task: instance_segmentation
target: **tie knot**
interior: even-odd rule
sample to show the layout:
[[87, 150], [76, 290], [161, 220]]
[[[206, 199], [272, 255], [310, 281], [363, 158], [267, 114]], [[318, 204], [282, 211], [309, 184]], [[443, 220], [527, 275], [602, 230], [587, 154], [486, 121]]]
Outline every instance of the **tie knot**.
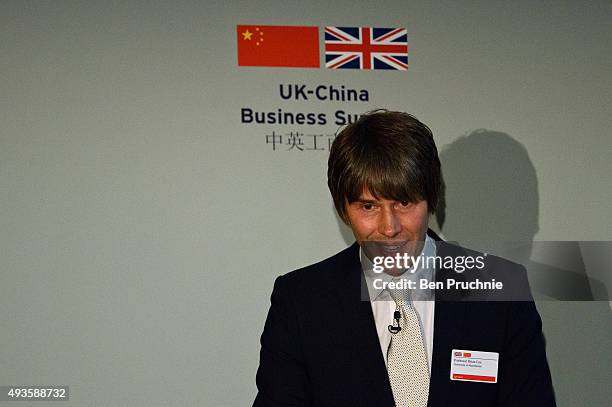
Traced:
[[391, 297], [394, 301], [398, 307], [405, 307], [410, 305], [410, 294], [408, 290], [393, 289], [389, 289], [388, 291]]

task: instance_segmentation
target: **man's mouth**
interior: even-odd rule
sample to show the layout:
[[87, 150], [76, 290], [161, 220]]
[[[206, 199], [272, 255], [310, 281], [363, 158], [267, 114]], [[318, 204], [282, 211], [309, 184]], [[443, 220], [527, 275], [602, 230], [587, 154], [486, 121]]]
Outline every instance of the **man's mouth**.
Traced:
[[375, 245], [380, 249], [380, 251], [386, 254], [394, 254], [398, 252], [406, 243], [407, 242], [403, 242], [385, 243], [379, 242]]

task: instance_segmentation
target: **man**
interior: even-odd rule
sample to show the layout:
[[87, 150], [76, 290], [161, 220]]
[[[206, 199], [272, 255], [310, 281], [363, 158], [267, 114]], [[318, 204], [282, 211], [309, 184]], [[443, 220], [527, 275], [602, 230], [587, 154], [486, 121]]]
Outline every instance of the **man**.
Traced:
[[[472, 301], [496, 297], [468, 290], [437, 289], [433, 292], [412, 290], [399, 292], [379, 286], [407, 276], [433, 282], [474, 281], [474, 274], [489, 279], [511, 276], [506, 282], [524, 294], [522, 267], [490, 255], [479, 274], [460, 273], [457, 266], [436, 263], [429, 267], [415, 261], [420, 256], [457, 260], [480, 255], [443, 242], [427, 228], [429, 215], [435, 212], [441, 188], [440, 163], [431, 131], [413, 116], [398, 112], [376, 111], [365, 115], [339, 133], [332, 146], [328, 163], [328, 185], [338, 214], [352, 230], [357, 242], [341, 252], [323, 261], [277, 278], [271, 298], [271, 305], [261, 339], [260, 365], [257, 374], [258, 393], [253, 406], [451, 406], [555, 406], [549, 370], [545, 354], [539, 315], [529, 297], [516, 301]], [[396, 255], [411, 259], [410, 265], [389, 265], [381, 275], [371, 272], [378, 259]]]

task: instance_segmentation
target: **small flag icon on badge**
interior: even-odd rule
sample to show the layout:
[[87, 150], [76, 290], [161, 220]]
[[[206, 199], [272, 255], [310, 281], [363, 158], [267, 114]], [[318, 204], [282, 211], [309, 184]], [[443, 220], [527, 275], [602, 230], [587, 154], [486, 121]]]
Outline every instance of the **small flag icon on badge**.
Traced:
[[282, 67], [318, 68], [320, 64], [319, 43], [319, 27], [301, 26], [277, 26], [255, 25], [237, 25], [238, 66]]

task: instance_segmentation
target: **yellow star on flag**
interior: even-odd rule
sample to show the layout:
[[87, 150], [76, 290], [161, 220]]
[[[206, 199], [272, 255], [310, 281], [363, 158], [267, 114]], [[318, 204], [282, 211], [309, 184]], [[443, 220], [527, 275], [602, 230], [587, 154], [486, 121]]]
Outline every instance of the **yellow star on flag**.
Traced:
[[251, 35], [252, 37], [253, 33], [249, 32], [248, 28], [245, 32], [241, 33], [243, 37], [243, 40], [251, 40]]

